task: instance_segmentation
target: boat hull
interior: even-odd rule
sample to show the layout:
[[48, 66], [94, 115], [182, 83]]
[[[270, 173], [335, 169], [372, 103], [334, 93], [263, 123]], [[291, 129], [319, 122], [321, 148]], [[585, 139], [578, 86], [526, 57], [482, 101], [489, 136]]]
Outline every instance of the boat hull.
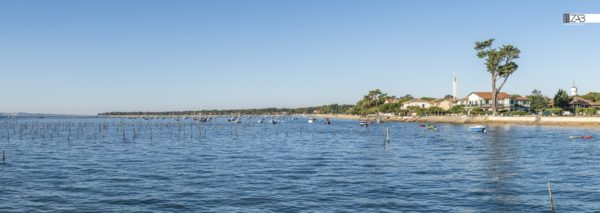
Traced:
[[472, 132], [487, 132], [487, 131], [486, 127], [481, 126], [477, 126], [475, 127], [471, 127], [468, 129]]

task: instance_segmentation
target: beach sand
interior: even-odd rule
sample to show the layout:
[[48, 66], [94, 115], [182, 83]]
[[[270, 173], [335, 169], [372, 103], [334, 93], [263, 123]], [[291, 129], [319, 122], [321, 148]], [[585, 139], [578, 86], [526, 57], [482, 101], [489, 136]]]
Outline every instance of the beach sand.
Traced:
[[382, 116], [378, 117], [374, 116], [363, 117], [354, 115], [332, 114], [316, 114], [312, 116], [323, 118], [352, 119], [350, 120], [373, 120], [379, 118], [389, 122], [406, 122], [429, 123], [446, 123], [469, 124], [505, 124], [528, 125], [538, 125], [561, 126], [588, 127], [596, 127], [600, 128], [600, 117], [556, 117], [534, 116], [516, 116], [512, 117], [506, 116]]

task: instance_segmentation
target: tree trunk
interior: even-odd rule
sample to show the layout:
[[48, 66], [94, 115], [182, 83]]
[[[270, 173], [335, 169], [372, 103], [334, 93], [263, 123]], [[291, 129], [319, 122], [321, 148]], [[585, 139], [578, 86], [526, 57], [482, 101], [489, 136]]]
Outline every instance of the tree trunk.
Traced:
[[492, 74], [492, 108], [492, 115], [495, 116], [496, 116], [497, 110], [497, 99], [496, 76], [495, 74]]

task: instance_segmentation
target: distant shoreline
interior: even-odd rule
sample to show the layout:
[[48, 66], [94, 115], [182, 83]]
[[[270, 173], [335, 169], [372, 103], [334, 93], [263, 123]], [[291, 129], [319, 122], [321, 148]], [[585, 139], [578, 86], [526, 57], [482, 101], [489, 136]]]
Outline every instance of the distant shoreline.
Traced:
[[405, 122], [428, 123], [444, 123], [467, 124], [493, 124], [516, 125], [534, 125], [557, 126], [588, 127], [595, 127], [600, 128], [600, 117], [560, 117], [538, 116], [383, 116], [377, 117], [373, 116], [363, 117], [354, 115], [332, 114], [315, 114], [312, 116], [323, 118], [332, 118], [356, 120], [374, 119], [379, 118], [389, 122]]
[[[369, 116], [365, 117], [356, 115], [338, 114], [306, 114], [307, 117], [330, 118], [352, 120], [374, 120], [379, 118], [387, 122], [430, 123], [442, 123], [465, 124], [508, 125], [534, 125], [570, 127], [589, 127], [600, 128], [600, 117], [580, 116], [581, 117], [569, 116], [486, 116]], [[99, 117], [125, 118], [146, 117], [141, 115], [105, 115]], [[225, 116], [223, 115], [203, 115], [206, 117]], [[171, 117], [173, 116], [157, 116], [155, 117]], [[192, 117], [195, 115], [187, 115]]]

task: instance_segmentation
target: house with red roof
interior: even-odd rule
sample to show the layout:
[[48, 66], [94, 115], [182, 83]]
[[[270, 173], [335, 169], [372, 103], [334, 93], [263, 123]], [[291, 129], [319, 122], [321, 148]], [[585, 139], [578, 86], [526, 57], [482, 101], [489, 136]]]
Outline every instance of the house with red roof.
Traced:
[[[498, 110], [512, 111], [516, 110], [520, 110], [529, 111], [530, 106], [531, 102], [528, 98], [520, 96], [512, 96], [504, 92], [500, 92], [498, 95]], [[492, 106], [492, 92], [472, 92], [465, 98], [461, 99], [457, 101], [456, 105], [464, 106], [465, 108], [469, 109], [477, 107], [486, 110], [491, 110]]]

